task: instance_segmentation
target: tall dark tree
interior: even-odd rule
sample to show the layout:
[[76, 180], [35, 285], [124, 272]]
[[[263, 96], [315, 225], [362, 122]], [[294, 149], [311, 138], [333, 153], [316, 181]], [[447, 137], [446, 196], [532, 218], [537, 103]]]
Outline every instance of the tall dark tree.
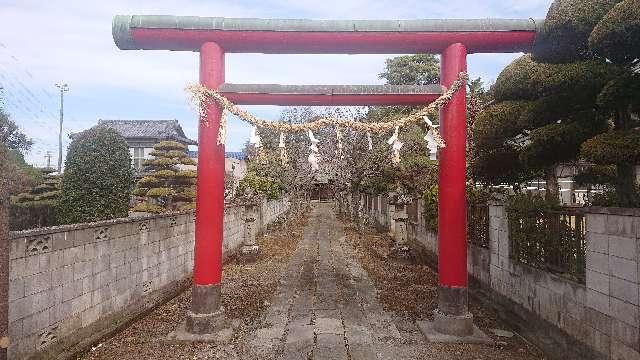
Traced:
[[[9, 278], [9, 207], [9, 196], [13, 193], [17, 192], [24, 188], [29, 182], [22, 169], [17, 160], [22, 159], [23, 154], [28, 151], [32, 144], [25, 134], [21, 132], [18, 126], [10, 119], [8, 114], [0, 106], [0, 292], [6, 294], [8, 290]], [[0, 296], [0, 342], [6, 343], [9, 339], [8, 328], [8, 296]], [[0, 359], [7, 359], [7, 350], [5, 346], [0, 348]]]
[[[536, 41], [533, 54], [536, 61], [554, 63], [573, 63], [585, 60], [599, 61], [607, 66], [609, 72], [613, 74], [599, 90], [596, 105], [599, 115], [607, 118], [611, 123], [608, 129], [594, 136], [583, 144], [580, 153], [585, 159], [600, 165], [616, 165], [615, 196], [614, 203], [620, 206], [640, 206], [640, 195], [637, 190], [634, 167], [640, 159], [640, 150], [633, 146], [640, 140], [640, 132], [637, 128], [640, 124], [638, 115], [640, 106], [640, 75], [638, 69], [640, 54], [640, 0], [555, 0], [549, 10], [543, 32]], [[573, 87], [574, 94], [580, 95], [584, 90], [577, 83]], [[588, 78], [591, 74], [587, 72], [584, 77]]]
[[547, 193], [556, 197], [558, 190], [555, 169], [559, 163], [576, 159], [582, 142], [607, 129], [607, 118], [599, 113], [596, 100], [601, 88], [616, 74], [604, 61], [592, 60], [563, 64], [537, 64], [529, 55], [517, 59], [503, 70], [492, 89], [495, 102], [480, 113], [474, 128], [475, 153], [474, 172], [479, 179], [492, 183], [505, 182], [518, 183], [537, 176], [544, 176], [548, 183]]
[[439, 84], [439, 75], [440, 65], [437, 57], [431, 54], [418, 54], [416, 55], [408, 55], [391, 58], [385, 61], [385, 70], [379, 74], [380, 79], [385, 79], [388, 84], [393, 85], [418, 85]]

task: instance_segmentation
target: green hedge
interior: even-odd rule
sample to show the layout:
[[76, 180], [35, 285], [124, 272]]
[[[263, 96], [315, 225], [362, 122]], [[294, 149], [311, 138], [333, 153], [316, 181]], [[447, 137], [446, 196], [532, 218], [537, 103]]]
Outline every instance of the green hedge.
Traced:
[[283, 189], [282, 184], [278, 181], [274, 179], [267, 177], [259, 176], [251, 172], [246, 175], [240, 182], [238, 188], [238, 194], [243, 194], [246, 190], [250, 189], [256, 192], [265, 196], [269, 199], [277, 199], [281, 196]]
[[62, 181], [62, 192], [59, 204], [59, 215], [61, 223], [79, 223], [111, 219], [128, 216], [129, 201], [133, 176], [131, 165], [131, 159], [125, 139], [114, 130], [101, 127], [95, 127], [77, 135], [69, 146]]
[[56, 201], [46, 200], [39, 201], [31, 201], [27, 204], [10, 204], [9, 209], [9, 225], [11, 231], [16, 231], [57, 225], [56, 218]]

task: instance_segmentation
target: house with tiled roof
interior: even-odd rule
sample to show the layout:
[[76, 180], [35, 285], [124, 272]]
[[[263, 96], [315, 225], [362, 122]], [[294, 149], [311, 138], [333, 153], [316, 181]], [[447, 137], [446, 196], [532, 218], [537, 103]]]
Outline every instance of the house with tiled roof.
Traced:
[[179, 142], [185, 145], [197, 145], [196, 141], [188, 138], [177, 120], [108, 120], [100, 119], [97, 126], [103, 126], [113, 129], [123, 136], [128, 144], [132, 159], [132, 165], [138, 171], [142, 170], [144, 160], [149, 158], [154, 145], [160, 142], [169, 140]]

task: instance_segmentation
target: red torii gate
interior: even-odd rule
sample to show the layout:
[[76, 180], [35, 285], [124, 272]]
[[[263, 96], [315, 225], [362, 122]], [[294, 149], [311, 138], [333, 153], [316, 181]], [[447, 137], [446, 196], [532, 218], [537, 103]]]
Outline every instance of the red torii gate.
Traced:
[[[200, 82], [205, 87], [219, 90], [235, 104], [310, 105], [427, 105], [442, 93], [442, 87], [364, 86], [298, 86], [225, 84], [224, 53], [326, 54], [394, 54], [441, 53], [441, 86], [448, 87], [467, 69], [466, 56], [470, 53], [493, 53], [526, 52], [531, 49], [541, 22], [532, 19], [424, 20], [292, 20], [236, 19], [215, 17], [120, 15], [113, 19], [113, 39], [121, 50], [164, 50], [200, 52]], [[462, 88], [441, 111], [441, 131], [447, 146], [439, 154], [439, 217], [438, 221], [439, 295], [433, 328], [440, 334], [465, 337], [473, 334], [472, 317], [468, 310], [465, 177], [466, 119], [466, 89]], [[214, 333], [222, 318], [220, 303], [220, 285], [222, 277], [222, 259], [224, 196], [224, 145], [216, 144], [222, 109], [212, 103], [206, 110], [207, 121], [199, 121], [199, 141], [196, 220], [192, 306], [187, 316], [186, 332], [198, 336]]]

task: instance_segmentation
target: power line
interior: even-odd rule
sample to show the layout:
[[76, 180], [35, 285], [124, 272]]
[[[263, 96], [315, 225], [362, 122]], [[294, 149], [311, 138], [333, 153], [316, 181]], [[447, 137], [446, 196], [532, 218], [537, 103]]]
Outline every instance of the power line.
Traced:
[[[55, 106], [52, 104], [55, 100], [54, 96], [44, 88], [36, 86], [31, 86], [39, 89], [41, 93], [45, 95], [45, 99], [44, 101], [21, 80], [17, 74], [11, 71], [7, 66], [0, 62], [0, 64], [4, 67], [7, 74], [18, 83], [22, 90], [26, 93], [28, 98], [48, 111], [50, 116], [54, 118], [56, 117], [50, 110], [51, 106]], [[6, 45], [2, 44], [2, 48], [5, 49], [4, 55], [12, 59], [15, 64], [12, 68], [21, 70], [25, 74], [31, 79], [35, 80], [33, 73], [25, 66], [22, 63], [17, 57], [8, 52]], [[47, 102], [51, 101], [51, 103]]]
[[[3, 74], [0, 73], [0, 77], [2, 77], [16, 92], [20, 92], [24, 99], [30, 102], [34, 106], [39, 108], [41, 112], [46, 113], [44, 112], [49, 111], [48, 115], [53, 118], [57, 117], [51, 112], [50, 113], [49, 107], [38, 98], [18, 77], [8, 71]], [[9, 79], [6, 75], [10, 76]]]
[[[55, 132], [55, 128], [49, 120], [57, 119], [51, 110], [55, 99], [51, 92], [44, 88], [31, 82], [37, 78], [15, 55], [11, 54], [5, 44], [0, 43], [0, 55], [12, 60], [15, 66], [9, 64], [5, 61], [0, 61], [0, 65], [5, 71], [0, 75], [6, 84], [3, 98], [7, 100], [5, 106], [7, 110], [12, 109], [14, 114], [29, 119], [31, 123], [36, 124], [50, 132]], [[60, 91], [60, 111], [58, 135], [58, 171], [61, 171], [63, 147], [68, 145], [67, 139], [63, 139], [64, 99], [64, 92], [68, 91], [68, 84], [56, 84]], [[45, 151], [51, 160], [51, 152], [38, 144], [34, 144], [31, 149], [37, 155], [41, 155]], [[48, 147], [52, 145], [50, 141], [37, 136], [32, 136], [31, 138]], [[29, 78], [24, 81], [15, 70], [19, 70]], [[69, 135], [68, 129], [64, 134]]]

